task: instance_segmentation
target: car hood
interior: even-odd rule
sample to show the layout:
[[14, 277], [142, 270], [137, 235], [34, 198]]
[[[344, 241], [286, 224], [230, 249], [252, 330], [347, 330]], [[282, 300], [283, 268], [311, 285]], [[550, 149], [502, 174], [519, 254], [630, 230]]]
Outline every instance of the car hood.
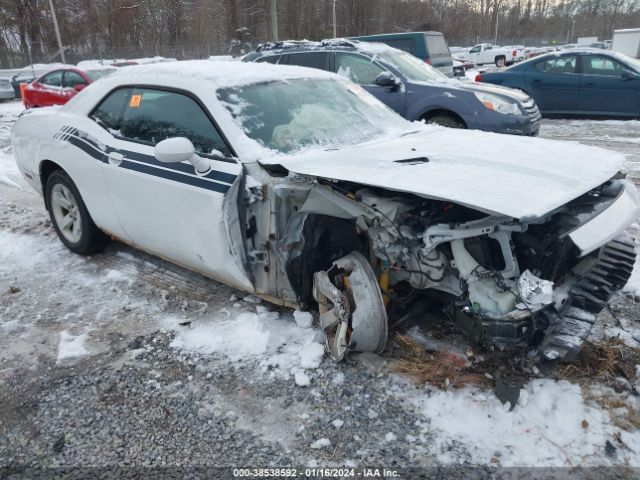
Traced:
[[379, 187], [393, 191], [409, 193], [428, 198], [450, 201], [492, 214], [504, 215], [520, 219], [530, 219], [542, 216], [598, 186], [613, 177], [624, 164], [624, 156], [601, 148], [584, 146], [576, 143], [496, 134], [477, 131], [464, 131], [432, 126], [420, 126], [417, 132], [400, 137], [372, 142], [347, 148], [321, 151], [313, 150], [292, 155], [277, 155], [260, 161], [264, 165], [279, 165], [294, 173]]
[[520, 102], [524, 102], [530, 98], [527, 94], [521, 91], [511, 88], [488, 84], [483, 84], [475, 82], [471, 82], [467, 83], [461, 82], [461, 89], [477, 92], [485, 92], [513, 98]]

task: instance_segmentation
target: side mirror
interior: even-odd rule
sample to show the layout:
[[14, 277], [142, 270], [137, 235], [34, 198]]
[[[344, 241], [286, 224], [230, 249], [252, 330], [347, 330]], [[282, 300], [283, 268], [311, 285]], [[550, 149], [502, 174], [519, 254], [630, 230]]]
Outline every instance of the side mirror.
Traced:
[[87, 85], [85, 84], [75, 84], [73, 88], [76, 92], [79, 92], [83, 90]]
[[166, 163], [178, 163], [186, 161], [190, 162], [194, 167], [197, 175], [205, 175], [209, 173], [211, 169], [211, 165], [208, 160], [200, 157], [195, 153], [195, 148], [191, 141], [184, 137], [174, 137], [162, 141], [155, 145], [154, 156], [159, 162]]
[[381, 73], [376, 77], [375, 82], [376, 86], [389, 87], [395, 89], [399, 87], [400, 83], [397, 79], [392, 73], [386, 71]]
[[630, 70], [625, 69], [624, 71], [623, 69], [621, 76], [623, 80], [628, 80], [635, 79], [640, 77], [640, 75]]

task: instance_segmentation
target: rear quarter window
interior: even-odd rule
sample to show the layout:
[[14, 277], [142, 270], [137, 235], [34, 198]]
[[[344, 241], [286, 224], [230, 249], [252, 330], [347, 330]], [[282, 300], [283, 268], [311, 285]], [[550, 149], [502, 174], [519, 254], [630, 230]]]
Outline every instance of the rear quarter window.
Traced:
[[281, 55], [269, 55], [267, 56], [261, 57], [256, 60], [257, 63], [268, 63], [277, 64], [279, 60], [281, 57]]
[[305, 52], [301, 53], [294, 53], [283, 55], [282, 64], [294, 65], [324, 70], [327, 70], [327, 62], [328, 54], [325, 52]]
[[425, 35], [425, 38], [427, 47], [427, 51], [430, 58], [441, 57], [446, 57], [451, 56], [449, 49], [443, 36], [441, 35]]
[[385, 40], [382, 42], [392, 47], [409, 53], [415, 55], [417, 51], [415, 38], [399, 38], [397, 39], [393, 39]]

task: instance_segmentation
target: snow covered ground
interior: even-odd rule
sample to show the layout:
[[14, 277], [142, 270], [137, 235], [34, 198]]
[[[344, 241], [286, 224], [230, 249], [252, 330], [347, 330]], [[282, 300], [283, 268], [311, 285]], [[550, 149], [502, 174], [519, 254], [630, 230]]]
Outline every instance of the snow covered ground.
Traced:
[[[472, 386], [453, 391], [415, 385], [390, 369], [388, 356], [354, 355], [338, 366], [323, 356], [321, 331], [308, 314], [281, 309], [117, 243], [110, 245], [104, 253], [90, 257], [73, 256], [57, 239], [39, 197], [26, 186], [12, 160], [8, 131], [22, 108], [18, 103], [0, 103], [0, 405], [0, 465], [149, 465], [380, 466], [418, 467], [476, 465], [503, 466], [537, 467], [618, 466], [640, 467], [640, 431], [635, 427], [622, 428], [617, 416], [638, 412], [638, 398], [594, 383], [583, 385], [538, 376], [524, 385], [516, 406], [504, 405], [491, 392]], [[640, 184], [640, 122], [553, 121], [544, 121], [541, 136], [604, 146], [628, 154], [627, 173]], [[640, 302], [621, 294], [616, 325], [606, 312], [593, 333], [599, 337], [620, 336], [631, 344], [640, 336]], [[640, 294], [640, 267], [627, 288]], [[606, 408], [598, 398], [616, 398], [615, 408]]]

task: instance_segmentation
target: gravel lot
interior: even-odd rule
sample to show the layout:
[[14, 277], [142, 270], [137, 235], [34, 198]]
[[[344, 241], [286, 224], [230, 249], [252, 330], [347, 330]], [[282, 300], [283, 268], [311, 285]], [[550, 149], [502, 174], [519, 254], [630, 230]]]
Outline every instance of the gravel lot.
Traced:
[[[553, 380], [538, 380], [541, 394], [533, 383], [528, 387], [530, 400], [508, 413], [489, 392], [469, 387], [459, 394], [413, 384], [410, 380], [392, 372], [389, 356], [353, 355], [339, 365], [325, 358], [319, 366], [303, 364], [301, 347], [321, 340], [315, 327], [296, 326], [291, 312], [261, 303], [230, 288], [115, 243], [100, 255], [84, 259], [68, 252], [56, 238], [40, 198], [26, 187], [11, 161], [8, 131], [20, 108], [13, 103], [0, 106], [0, 406], [0, 467], [59, 467], [152, 466], [191, 467], [195, 466], [276, 467], [292, 466], [415, 467], [448, 467], [440, 475], [463, 474], [458, 469], [469, 465], [562, 466], [640, 466], [640, 435], [635, 429], [619, 430], [600, 405], [582, 396], [580, 387], [566, 382], [556, 382], [557, 394], [541, 388]], [[640, 183], [640, 122], [596, 122], [545, 120], [541, 136], [594, 144], [627, 153], [629, 174]], [[243, 314], [260, 329], [275, 325], [293, 325], [276, 343], [276, 331], [264, 331], [276, 348], [252, 355], [250, 345], [241, 345], [237, 357], [221, 347], [211, 352], [187, 333], [230, 323]], [[544, 408], [530, 398], [546, 398], [582, 409], [589, 427], [581, 426], [585, 438], [571, 439], [577, 431], [550, 417], [542, 433], [526, 423]], [[469, 429], [479, 428], [466, 405], [480, 406], [514, 420], [513, 438], [498, 438], [489, 431], [479, 432], [490, 441], [476, 441], [457, 431], [467, 423]], [[616, 297], [616, 308], [629, 332], [640, 323], [640, 305], [631, 294]], [[609, 315], [602, 316], [598, 330], [604, 337], [619, 334]], [[450, 410], [452, 431], [442, 424], [443, 412], [436, 409], [449, 399], [457, 410]], [[446, 338], [443, 345], [456, 352], [464, 346]], [[557, 427], [572, 444], [558, 444]], [[475, 472], [479, 478], [491, 476], [490, 467]], [[637, 400], [630, 394], [625, 400], [637, 409]], [[526, 455], [517, 448], [520, 441], [527, 447]]]

